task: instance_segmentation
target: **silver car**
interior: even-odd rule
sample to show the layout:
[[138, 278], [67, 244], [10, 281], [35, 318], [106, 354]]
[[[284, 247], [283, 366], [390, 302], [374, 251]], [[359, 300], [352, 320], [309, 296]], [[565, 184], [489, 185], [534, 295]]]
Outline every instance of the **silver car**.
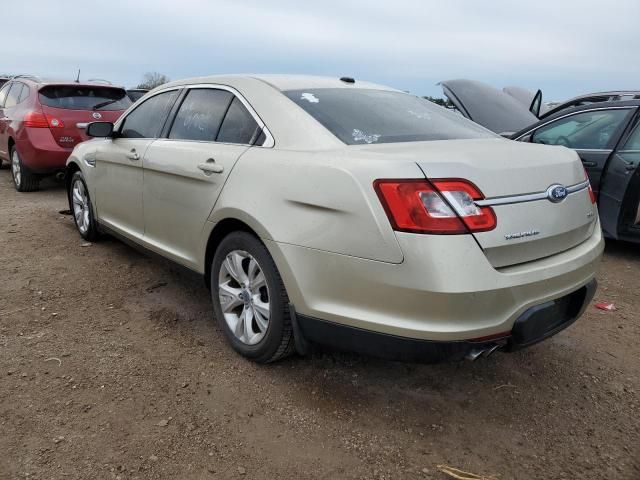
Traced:
[[215, 316], [229, 342], [240, 354], [259, 362], [271, 362], [315, 343], [396, 359], [430, 361], [476, 357], [499, 349], [510, 351], [530, 345], [559, 332], [578, 318], [594, 294], [596, 269], [604, 247], [592, 190], [577, 155], [572, 150], [509, 141], [419, 97], [379, 85], [343, 78], [292, 76], [216, 76], [172, 82], [149, 92], [115, 123], [91, 122], [86, 132], [95, 139], [77, 146], [68, 161], [67, 182], [70, 205], [81, 237], [93, 241], [103, 231], [126, 239], [200, 273], [211, 291]]

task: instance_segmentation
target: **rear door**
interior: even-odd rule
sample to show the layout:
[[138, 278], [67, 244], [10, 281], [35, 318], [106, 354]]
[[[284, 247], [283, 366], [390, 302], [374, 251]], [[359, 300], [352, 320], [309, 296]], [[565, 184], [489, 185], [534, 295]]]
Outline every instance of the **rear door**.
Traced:
[[65, 148], [72, 148], [79, 143], [88, 139], [84, 130], [88, 122], [105, 121], [115, 123], [124, 110], [130, 106], [131, 102], [124, 89], [98, 85], [63, 85], [46, 85], [39, 90], [38, 95], [42, 110], [46, 117], [53, 136], [58, 145]]
[[10, 88], [12, 83], [5, 83], [0, 90], [0, 157], [8, 160], [9, 159], [7, 135], [6, 133], [8, 128], [9, 120], [5, 112], [4, 107], [5, 102]]
[[630, 134], [621, 143], [621, 147], [616, 150], [608, 164], [601, 186], [599, 201], [599, 205], [601, 221], [604, 231], [613, 238], [636, 240], [640, 239], [640, 119], [636, 116], [635, 125]]
[[532, 132], [528, 139], [533, 143], [564, 146], [575, 150], [580, 157], [584, 166], [588, 173], [594, 192], [598, 195], [601, 177], [607, 161], [626, 126], [630, 117], [635, 112], [633, 108], [625, 107], [621, 108], [610, 107], [585, 110], [563, 116], [541, 126]]
[[142, 159], [148, 147], [160, 134], [170, 111], [179, 94], [179, 90], [175, 89], [152, 96], [130, 112], [117, 126], [115, 138], [101, 146], [96, 153], [95, 194], [98, 217], [102, 223], [127, 236], [138, 239], [142, 238], [144, 231], [143, 206], [143, 180]]
[[190, 88], [171, 123], [167, 128], [165, 137], [154, 142], [146, 152], [144, 160], [144, 194], [145, 240], [151, 247], [185, 265], [197, 268], [202, 229], [228, 176], [238, 159], [257, 139], [261, 131], [249, 105], [225, 87], [211, 88]]
[[8, 156], [8, 140], [11, 135], [16, 136], [19, 124], [21, 123], [24, 116], [24, 110], [20, 104], [29, 96], [29, 88], [25, 83], [17, 81], [12, 81], [6, 96], [0, 117], [0, 144], [3, 144]]

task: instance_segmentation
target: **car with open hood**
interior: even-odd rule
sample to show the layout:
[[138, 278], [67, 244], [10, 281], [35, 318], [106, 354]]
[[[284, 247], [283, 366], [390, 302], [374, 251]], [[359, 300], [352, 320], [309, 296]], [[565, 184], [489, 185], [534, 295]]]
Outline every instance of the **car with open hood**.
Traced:
[[538, 119], [525, 108], [526, 98], [520, 91], [514, 94], [522, 99], [518, 102], [505, 101], [506, 93], [480, 82], [461, 80], [442, 82], [445, 93], [465, 116], [492, 130], [518, 130], [509, 137], [523, 142], [563, 146], [574, 150], [578, 153], [589, 176], [599, 207], [602, 226], [607, 237], [640, 243], [640, 126], [638, 91], [614, 91], [580, 96], [555, 107]]
[[411, 94], [355, 79], [280, 75], [228, 75], [175, 81], [154, 89], [127, 110], [118, 121], [89, 123], [86, 133], [96, 139], [77, 145], [67, 164], [68, 199], [80, 236], [95, 241], [101, 232], [109, 232], [199, 273], [210, 290], [214, 313], [223, 334], [237, 352], [258, 362], [274, 361], [296, 350], [306, 352], [310, 342], [396, 359], [427, 361], [476, 357], [499, 349], [511, 351], [532, 345], [566, 328], [580, 316], [594, 294], [596, 269], [604, 246], [591, 188], [577, 154], [571, 150], [506, 140], [458, 115]]
[[482, 82], [464, 79], [444, 80], [439, 83], [445, 95], [458, 111], [467, 118], [502, 136], [509, 136], [517, 131], [538, 121], [538, 117], [532, 110], [539, 111], [541, 107], [541, 92], [537, 92], [528, 103], [528, 95], [521, 89], [509, 86], [502, 91]]

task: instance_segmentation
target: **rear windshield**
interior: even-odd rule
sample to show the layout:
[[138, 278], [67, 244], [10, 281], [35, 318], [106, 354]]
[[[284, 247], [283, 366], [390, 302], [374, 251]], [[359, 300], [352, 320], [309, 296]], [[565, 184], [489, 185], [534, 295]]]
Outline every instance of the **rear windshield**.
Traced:
[[42, 105], [55, 108], [81, 110], [124, 110], [132, 103], [124, 89], [100, 86], [87, 86], [62, 85], [58, 86], [46, 86], [39, 91], [39, 98]]
[[407, 142], [459, 139], [493, 138], [494, 134], [457, 114], [449, 111], [417, 96], [398, 92], [368, 89], [356, 89], [331, 88], [325, 89], [293, 90], [282, 92], [289, 98], [306, 111], [343, 142], [349, 145], [361, 144]]

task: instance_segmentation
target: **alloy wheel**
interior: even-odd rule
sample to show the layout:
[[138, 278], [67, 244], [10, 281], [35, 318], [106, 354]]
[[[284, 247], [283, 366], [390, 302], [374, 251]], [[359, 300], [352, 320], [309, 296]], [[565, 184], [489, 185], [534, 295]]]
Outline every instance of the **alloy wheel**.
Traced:
[[269, 291], [264, 273], [256, 258], [244, 250], [234, 250], [229, 252], [221, 265], [218, 277], [218, 289], [220, 305], [226, 322], [233, 335], [240, 341], [247, 345], [255, 345], [263, 339], [269, 326], [270, 310]]
[[90, 223], [89, 213], [90, 213], [89, 201], [84, 184], [79, 178], [74, 183], [72, 189], [72, 194], [73, 212], [76, 223], [80, 233], [84, 234], [88, 231]]
[[17, 150], [14, 149], [12, 153], [11, 160], [11, 165], [13, 178], [15, 183], [17, 187], [20, 187], [21, 181], [21, 169], [20, 160], [18, 155]]

